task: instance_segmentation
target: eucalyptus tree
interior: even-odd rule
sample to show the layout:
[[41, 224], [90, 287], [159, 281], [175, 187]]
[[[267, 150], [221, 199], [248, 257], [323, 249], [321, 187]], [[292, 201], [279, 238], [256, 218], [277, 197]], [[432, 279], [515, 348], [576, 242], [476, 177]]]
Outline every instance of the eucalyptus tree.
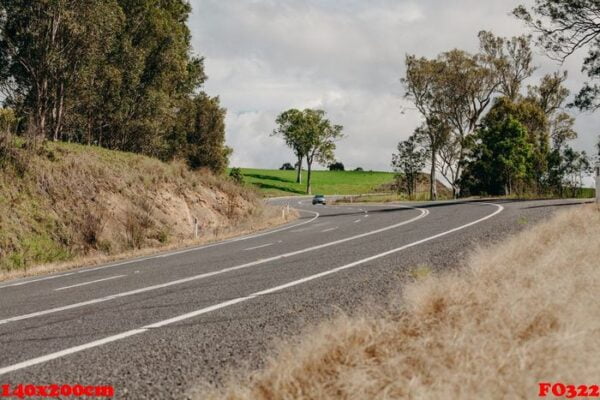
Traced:
[[517, 101], [521, 93], [521, 89], [524, 81], [533, 75], [536, 69], [533, 63], [533, 56], [531, 46], [531, 36], [525, 35], [508, 38], [495, 36], [492, 32], [482, 30], [479, 34], [481, 57], [486, 61], [491, 68], [495, 69], [499, 85], [498, 90], [499, 94], [508, 98], [512, 101]]
[[[515, 16], [524, 21], [536, 33], [538, 44], [544, 49], [550, 58], [562, 62], [578, 50], [583, 49], [588, 50], [582, 66], [582, 69], [592, 81], [600, 79], [600, 3], [596, 0], [535, 0], [534, 6], [528, 7], [521, 5], [512, 12]], [[586, 82], [575, 99], [574, 105], [583, 110], [597, 110], [600, 106], [600, 86], [591, 82]]]
[[295, 109], [291, 109], [279, 114], [276, 120], [277, 127], [272, 134], [274, 136], [279, 136], [283, 138], [287, 146], [292, 149], [297, 158], [296, 168], [297, 172], [296, 183], [301, 183], [302, 175], [302, 168], [303, 162], [308, 150], [305, 142], [304, 125], [304, 115], [303, 111]]
[[326, 113], [322, 110], [305, 109], [301, 111], [296, 109], [290, 109], [279, 115], [276, 120], [278, 127], [274, 130], [273, 135], [282, 136], [286, 143], [295, 153], [298, 158], [298, 177], [300, 177], [303, 158], [307, 161], [307, 175], [306, 190], [307, 194], [311, 194], [311, 189], [312, 167], [315, 161], [325, 165], [335, 160], [335, 156], [336, 142], [345, 136], [342, 134], [343, 126], [333, 124], [325, 117]]
[[306, 147], [307, 173], [307, 194], [312, 194], [311, 185], [312, 166], [315, 161], [321, 164], [326, 164], [335, 160], [335, 156], [336, 142], [343, 138], [343, 126], [339, 125], [333, 124], [325, 117], [326, 113], [322, 110], [305, 109], [304, 112], [304, 142]]
[[452, 187], [454, 195], [458, 196], [459, 191], [458, 178], [461, 174], [468, 136], [474, 132], [482, 115], [489, 105], [499, 85], [496, 70], [490, 65], [488, 59], [480, 55], [473, 55], [457, 49], [440, 54], [436, 59], [418, 58], [414, 56], [406, 56], [406, 76], [402, 80], [406, 88], [406, 97], [413, 101], [417, 109], [423, 115], [429, 135], [431, 147], [431, 198], [435, 199], [435, 173], [438, 153], [442, 146], [451, 143], [456, 147], [454, 151], [456, 156], [452, 157], [453, 169], [453, 176], [446, 176]]
[[398, 153], [393, 154], [392, 165], [398, 176], [398, 192], [401, 187], [400, 183], [402, 182], [405, 190], [411, 200], [416, 192], [418, 179], [421, 172], [425, 167], [428, 155], [426, 149], [420, 145], [418, 134], [413, 134], [406, 140], [399, 143], [397, 148]]
[[116, 0], [42, 0], [38, 1], [16, 0], [0, 0], [0, 85], [7, 96], [6, 102], [27, 116], [30, 124], [40, 136], [57, 140], [63, 128], [65, 109], [70, 91], [75, 84], [84, 65], [98, 61], [97, 57], [105, 54], [116, 29], [122, 21], [123, 16]]

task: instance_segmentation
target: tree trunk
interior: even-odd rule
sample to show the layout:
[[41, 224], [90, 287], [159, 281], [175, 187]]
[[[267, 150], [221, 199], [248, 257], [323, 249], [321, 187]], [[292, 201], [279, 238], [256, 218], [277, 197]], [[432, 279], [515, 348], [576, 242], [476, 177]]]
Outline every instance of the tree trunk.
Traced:
[[296, 183], [300, 184], [301, 183], [301, 179], [302, 165], [303, 157], [298, 157], [297, 170], [297, 174]]
[[64, 84], [62, 81], [59, 86], [58, 99], [56, 100], [54, 114], [53, 139], [53, 141], [58, 141], [60, 132], [62, 131], [62, 126], [64, 103]]
[[311, 185], [311, 178], [312, 160], [307, 160], [307, 194], [310, 195], [312, 194]]
[[437, 200], [438, 196], [437, 191], [437, 187], [436, 166], [437, 156], [436, 151], [432, 149], [431, 154], [431, 160], [430, 183], [430, 200], [433, 201]]

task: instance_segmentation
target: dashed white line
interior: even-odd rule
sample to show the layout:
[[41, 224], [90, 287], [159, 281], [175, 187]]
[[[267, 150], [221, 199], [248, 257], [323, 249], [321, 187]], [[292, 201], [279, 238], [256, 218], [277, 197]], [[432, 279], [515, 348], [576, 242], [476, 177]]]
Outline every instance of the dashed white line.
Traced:
[[325, 248], [380, 233], [411, 223], [423, 218], [429, 214], [428, 210], [405, 206], [408, 208], [420, 211], [420, 215], [409, 220], [382, 228], [346, 238], [279, 255], [219, 270], [201, 274], [177, 280], [120, 293], [54, 308], [22, 315], [12, 317], [0, 320], [0, 325], [32, 318], [95, 304], [164, 288], [182, 284], [210, 277], [255, 266], [295, 256], [301, 254]]
[[333, 231], [338, 229], [338, 227], [334, 227], [332, 228], [326, 229], [320, 232], [324, 233]]
[[359, 223], [362, 221], [359, 219], [357, 220], [355, 220], [354, 223]]
[[127, 275], [116, 275], [118, 276], [114, 276], [96, 280], [77, 284], [54, 289], [56, 291], [60, 291], [64, 290], [78, 287], [85, 286], [96, 283], [112, 280], [124, 277]]
[[276, 243], [267, 243], [269, 244], [265, 244], [257, 246], [244, 249], [244, 251], [249, 251], [263, 248], [271, 246], [275, 244]]
[[158, 328], [186, 320], [217, 310], [254, 299], [258, 297], [270, 294], [314, 280], [346, 270], [427, 242], [439, 238], [482, 222], [491, 218], [500, 213], [504, 209], [501, 205], [491, 204], [498, 208], [495, 212], [487, 216], [467, 224], [458, 227], [397, 248], [332, 269], [265, 290], [253, 293], [247, 296], [237, 298], [191, 312], [172, 318], [164, 320], [139, 328], [77, 346], [31, 359], [2, 368], [0, 368], [0, 376], [9, 373], [53, 360], [69, 355], [144, 333], [149, 330]]

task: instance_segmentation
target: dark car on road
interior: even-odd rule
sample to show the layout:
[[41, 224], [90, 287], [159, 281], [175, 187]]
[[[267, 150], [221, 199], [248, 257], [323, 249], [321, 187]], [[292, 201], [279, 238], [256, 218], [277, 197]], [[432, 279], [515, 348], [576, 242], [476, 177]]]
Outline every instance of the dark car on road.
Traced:
[[326, 200], [324, 195], [315, 195], [312, 201], [313, 206], [314, 205], [319, 205], [317, 204], [326, 205]]

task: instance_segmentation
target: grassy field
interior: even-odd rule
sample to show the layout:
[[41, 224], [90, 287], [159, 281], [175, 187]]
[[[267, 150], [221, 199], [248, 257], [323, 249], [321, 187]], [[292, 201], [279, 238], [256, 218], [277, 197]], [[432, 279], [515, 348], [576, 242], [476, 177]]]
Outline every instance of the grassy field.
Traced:
[[400, 297], [385, 310], [367, 309], [361, 316], [342, 316], [309, 331], [299, 338], [280, 342], [274, 355], [267, 360], [263, 369], [253, 372], [238, 371], [221, 387], [201, 387], [197, 399], [259, 400], [276, 399], [519, 399], [536, 398], [541, 382], [560, 382], [577, 385], [597, 381], [600, 374], [600, 317], [600, 300], [595, 289], [600, 282], [598, 263], [600, 256], [600, 210], [596, 205], [574, 208], [492, 247], [481, 249], [471, 256], [462, 271], [438, 275], [426, 271], [415, 271], [415, 281], [398, 291]]
[[[361, 194], [374, 192], [379, 186], [392, 182], [395, 174], [387, 172], [366, 171], [362, 172], [348, 171], [312, 171], [312, 193], [330, 195], [337, 194]], [[306, 193], [306, 171], [303, 171], [303, 184], [296, 184], [296, 171], [267, 170], [263, 169], [241, 169], [245, 182], [256, 187], [267, 196], [301, 195]]]

